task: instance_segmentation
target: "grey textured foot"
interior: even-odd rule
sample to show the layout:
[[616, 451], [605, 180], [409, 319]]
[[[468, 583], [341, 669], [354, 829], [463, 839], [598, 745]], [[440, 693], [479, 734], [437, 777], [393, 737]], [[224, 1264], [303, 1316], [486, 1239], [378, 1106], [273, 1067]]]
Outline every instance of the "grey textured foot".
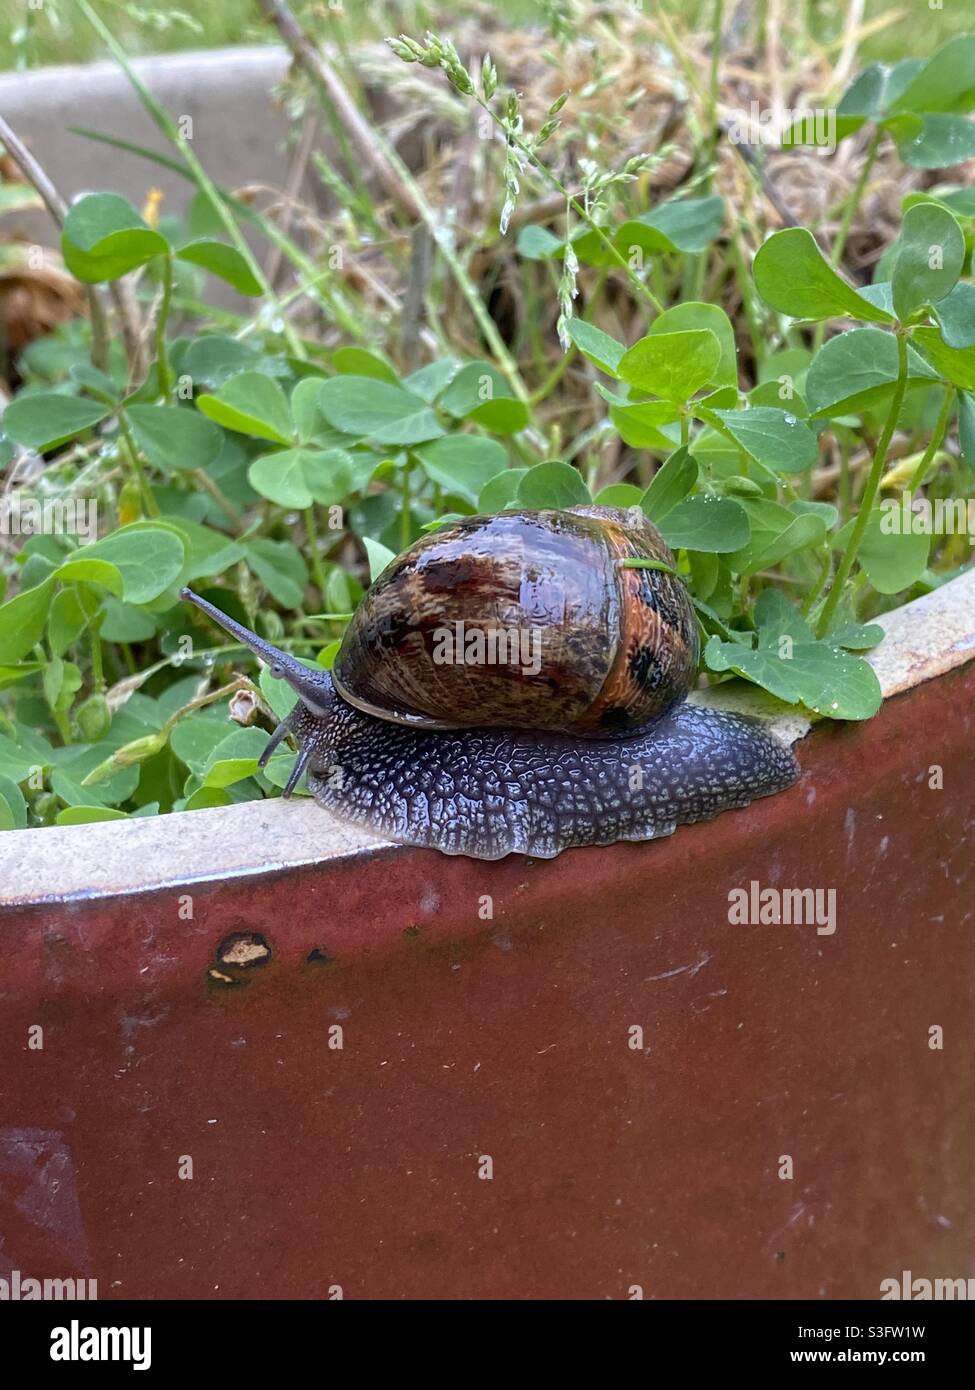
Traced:
[[485, 859], [497, 859], [514, 852], [547, 859], [573, 846], [653, 839], [671, 834], [679, 824], [703, 820], [789, 786], [800, 771], [794, 755], [756, 720], [681, 703], [642, 736], [621, 741], [587, 741], [556, 734], [488, 729], [433, 733], [382, 724], [352, 711], [331, 720], [324, 734], [317, 732], [309, 784], [317, 801], [338, 814], [402, 842]]

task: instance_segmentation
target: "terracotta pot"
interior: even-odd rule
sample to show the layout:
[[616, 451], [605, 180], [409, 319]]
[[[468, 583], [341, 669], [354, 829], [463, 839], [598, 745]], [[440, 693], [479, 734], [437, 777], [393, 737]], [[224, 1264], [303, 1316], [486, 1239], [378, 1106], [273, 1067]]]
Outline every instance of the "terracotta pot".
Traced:
[[[3, 962], [0, 986], [3, 1094], [0, 1147], [0, 1262], [35, 1276], [96, 1277], [99, 1297], [547, 1297], [879, 1297], [882, 1278], [971, 1276], [975, 1126], [970, 1084], [975, 992], [972, 975], [975, 595], [975, 572], [882, 619], [888, 635], [872, 657], [888, 700], [868, 724], [818, 727], [796, 746], [804, 775], [791, 790], [654, 843], [572, 851], [545, 863], [515, 857], [489, 864], [393, 846], [344, 827], [314, 805], [272, 801], [144, 820], [2, 835]], [[835, 890], [833, 925], [738, 924], [729, 920], [730, 893], [766, 887]], [[792, 716], [779, 731], [798, 738], [805, 730]]]

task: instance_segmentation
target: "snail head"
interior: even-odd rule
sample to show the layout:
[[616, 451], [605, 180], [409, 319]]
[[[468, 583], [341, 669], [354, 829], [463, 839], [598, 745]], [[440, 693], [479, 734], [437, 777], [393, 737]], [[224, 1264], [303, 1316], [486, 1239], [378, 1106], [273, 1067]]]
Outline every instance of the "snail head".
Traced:
[[291, 655], [277, 648], [185, 586], [180, 591], [180, 598], [192, 603], [266, 664], [272, 676], [286, 681], [307, 708], [315, 715], [326, 716], [332, 712], [334, 696], [331, 678], [326, 671], [310, 669]]

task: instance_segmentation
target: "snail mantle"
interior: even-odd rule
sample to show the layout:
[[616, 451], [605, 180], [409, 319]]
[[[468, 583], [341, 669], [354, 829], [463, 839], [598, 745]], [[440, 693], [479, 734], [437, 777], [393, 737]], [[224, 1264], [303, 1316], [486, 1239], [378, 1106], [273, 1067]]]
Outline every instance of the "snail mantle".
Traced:
[[[306, 797], [290, 802], [274, 799], [146, 819], [9, 832], [0, 838], [0, 907], [91, 899], [285, 872], [306, 866], [343, 865], [361, 868], [378, 858], [422, 856], [428, 864], [438, 857], [435, 852], [396, 845], [374, 833], [342, 821]], [[886, 700], [947, 674], [975, 657], [975, 569], [919, 599], [876, 619], [885, 630], [885, 639], [867, 657], [877, 674]], [[812, 720], [741, 681], [692, 693], [691, 702], [758, 716], [782, 742], [794, 745], [809, 733]], [[584, 854], [654, 853], [650, 844], [584, 850]], [[859, 725], [842, 729], [844, 739], [856, 739]], [[755, 807], [736, 814], [753, 815]]]

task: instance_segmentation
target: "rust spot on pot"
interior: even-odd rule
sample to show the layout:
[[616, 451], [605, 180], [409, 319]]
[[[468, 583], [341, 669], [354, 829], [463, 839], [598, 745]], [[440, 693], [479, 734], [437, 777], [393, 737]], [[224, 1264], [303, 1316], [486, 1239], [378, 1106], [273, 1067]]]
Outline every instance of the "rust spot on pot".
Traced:
[[217, 960], [221, 965], [240, 969], [266, 965], [271, 959], [272, 953], [269, 944], [261, 934], [249, 932], [236, 932], [225, 937], [217, 949]]

